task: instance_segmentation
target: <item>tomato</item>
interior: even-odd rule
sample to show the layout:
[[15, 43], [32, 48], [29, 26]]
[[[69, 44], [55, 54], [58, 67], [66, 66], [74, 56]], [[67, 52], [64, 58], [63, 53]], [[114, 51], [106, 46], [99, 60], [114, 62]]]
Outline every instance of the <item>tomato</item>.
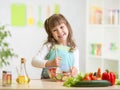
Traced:
[[97, 77], [96, 76], [92, 76], [92, 80], [97, 80]]
[[51, 73], [52, 78], [53, 77], [57, 75], [55, 73]]
[[101, 80], [101, 78], [96, 76], [92, 76], [92, 80]]
[[48, 70], [52, 73], [56, 73], [56, 68], [51, 68]]
[[93, 75], [92, 71], [91, 73], [90, 71], [89, 76], [92, 77]]
[[91, 78], [87, 73], [84, 78], [84, 80], [91, 80]]
[[116, 77], [115, 73], [111, 72], [110, 73], [107, 69], [102, 75], [102, 79], [105, 80], [107, 80], [111, 82], [111, 85], [114, 85], [115, 83]]
[[56, 76], [56, 68], [51, 68], [49, 69], [49, 73], [50, 73], [52, 77]]

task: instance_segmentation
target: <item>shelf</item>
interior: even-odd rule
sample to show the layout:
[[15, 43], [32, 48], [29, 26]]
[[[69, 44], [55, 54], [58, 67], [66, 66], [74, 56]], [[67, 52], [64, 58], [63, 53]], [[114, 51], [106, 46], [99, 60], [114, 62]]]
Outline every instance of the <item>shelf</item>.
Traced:
[[[87, 19], [86, 42], [86, 55], [87, 53], [86, 62], [86, 71], [94, 71], [96, 67], [97, 68], [99, 67], [103, 70], [107, 69], [107, 68], [111, 70], [117, 72], [115, 73], [120, 73], [120, 38], [120, 0], [96, 0], [98, 1], [92, 0], [87, 0], [87, 14], [86, 14]], [[98, 46], [100, 43], [101, 47], [99, 48]], [[119, 13], [117, 12], [118, 10], [119, 8]], [[100, 52], [100, 54], [97, 53]]]
[[119, 61], [119, 57], [109, 56], [107, 57], [103, 56], [105, 57], [101, 56], [95, 56], [91, 55], [87, 58], [92, 59], [97, 59], [106, 60]]
[[89, 58], [99, 59], [103, 59], [102, 58], [101, 56], [89, 55], [88, 59]]
[[120, 25], [116, 25], [104, 24], [89, 24], [88, 27], [91, 28], [102, 28], [100, 27], [104, 28], [106, 27], [109, 28], [116, 28], [120, 27]]

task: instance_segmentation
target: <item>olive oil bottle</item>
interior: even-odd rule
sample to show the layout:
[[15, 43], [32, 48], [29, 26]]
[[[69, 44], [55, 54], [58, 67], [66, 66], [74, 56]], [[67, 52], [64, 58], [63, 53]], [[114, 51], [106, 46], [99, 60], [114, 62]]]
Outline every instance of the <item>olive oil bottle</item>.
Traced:
[[27, 73], [26, 68], [26, 62], [25, 58], [21, 58], [20, 71], [16, 80], [18, 84], [28, 84], [30, 81], [30, 79]]

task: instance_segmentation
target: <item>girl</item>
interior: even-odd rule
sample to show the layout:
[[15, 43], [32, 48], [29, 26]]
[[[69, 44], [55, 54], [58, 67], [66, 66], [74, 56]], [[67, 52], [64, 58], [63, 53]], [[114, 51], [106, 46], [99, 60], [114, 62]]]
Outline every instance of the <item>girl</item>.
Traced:
[[38, 52], [36, 56], [34, 56], [32, 60], [32, 64], [34, 67], [43, 68], [41, 78], [49, 78], [49, 76], [47, 72], [47, 67], [59, 67], [62, 72], [70, 73], [70, 75], [74, 77], [75, 76], [78, 74], [79, 68], [79, 52], [74, 41], [72, 37], [72, 30], [70, 25], [66, 18], [61, 14], [53, 14], [53, 15], [49, 17], [49, 18], [45, 20], [44, 26], [46, 31], [48, 35], [47, 40], [44, 44], [40, 51]]

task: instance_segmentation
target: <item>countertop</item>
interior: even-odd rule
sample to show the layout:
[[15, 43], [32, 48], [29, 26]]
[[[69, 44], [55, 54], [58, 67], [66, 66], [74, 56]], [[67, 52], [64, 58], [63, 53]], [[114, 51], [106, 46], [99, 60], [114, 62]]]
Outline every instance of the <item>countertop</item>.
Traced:
[[12, 81], [12, 85], [10, 86], [2, 86], [1, 79], [0, 81], [0, 90], [9, 90], [7, 89], [12, 90], [22, 90], [20, 89], [24, 90], [28, 89], [26, 90], [120, 90], [120, 85], [117, 85], [105, 87], [65, 87], [63, 86], [63, 82], [54, 82], [50, 80], [31, 80], [29, 84], [23, 84], [25, 85], [17, 84], [15, 80]]

